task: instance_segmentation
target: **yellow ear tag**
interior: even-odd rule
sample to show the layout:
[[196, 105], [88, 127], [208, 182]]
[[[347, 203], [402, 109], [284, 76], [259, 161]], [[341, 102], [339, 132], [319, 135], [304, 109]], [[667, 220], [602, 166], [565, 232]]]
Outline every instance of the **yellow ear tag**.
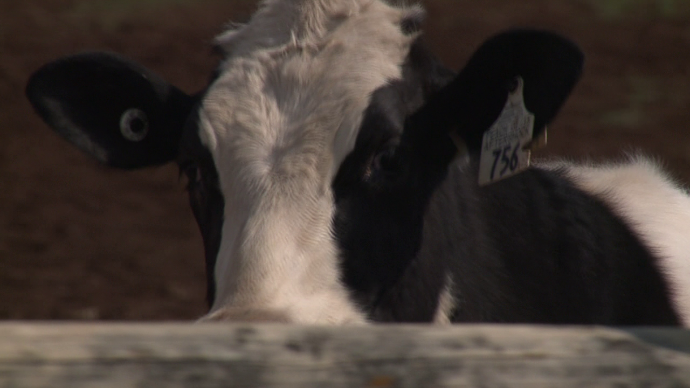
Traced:
[[532, 140], [530, 143], [526, 144], [524, 148], [525, 150], [536, 151], [545, 147], [546, 147], [548, 140], [548, 128], [545, 126], [543, 131], [542, 134], [538, 137]]
[[517, 174], [528, 168], [530, 164], [532, 138], [534, 123], [534, 115], [525, 108], [523, 92], [524, 82], [522, 78], [517, 77], [517, 87], [509, 95], [502, 112], [488, 131], [484, 134], [482, 144], [479, 173], [479, 185], [486, 185]]

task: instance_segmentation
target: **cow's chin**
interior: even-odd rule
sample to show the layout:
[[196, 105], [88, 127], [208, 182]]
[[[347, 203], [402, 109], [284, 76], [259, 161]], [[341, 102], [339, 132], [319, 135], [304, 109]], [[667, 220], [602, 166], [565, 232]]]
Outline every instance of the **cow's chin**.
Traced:
[[268, 310], [241, 308], [234, 308], [224, 307], [202, 317], [197, 321], [198, 323], [213, 322], [236, 322], [240, 323], [244, 322], [261, 323], [292, 323], [293, 321], [288, 315], [288, 314], [278, 310]]
[[200, 318], [197, 322], [225, 322], [280, 323], [335, 326], [342, 325], [364, 325], [368, 323], [364, 314], [356, 308], [350, 301], [342, 299], [337, 295], [325, 293], [315, 299], [301, 298], [287, 308], [283, 308], [271, 306], [237, 306], [225, 305], [214, 309], [206, 315]]
[[297, 324], [336, 325], [363, 325], [367, 324], [366, 320], [358, 314], [346, 314], [321, 321], [311, 322], [291, 317], [289, 313], [279, 310], [241, 308], [223, 307], [198, 319], [197, 323], [223, 322], [248, 323], [256, 323]]

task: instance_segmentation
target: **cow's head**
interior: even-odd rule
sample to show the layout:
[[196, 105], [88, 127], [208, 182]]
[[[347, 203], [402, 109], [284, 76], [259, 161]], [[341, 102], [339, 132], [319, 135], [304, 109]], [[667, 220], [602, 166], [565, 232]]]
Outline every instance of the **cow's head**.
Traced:
[[107, 165], [128, 170], [175, 161], [188, 178], [190, 202], [205, 243], [211, 318], [245, 320], [249, 319], [317, 323], [365, 322], [370, 316], [377, 289], [396, 280], [419, 248], [423, 214], [427, 201], [458, 151], [448, 134], [457, 134], [471, 157], [478, 149], [482, 134], [498, 116], [517, 76], [524, 78], [526, 107], [536, 115], [535, 137], [553, 117], [577, 80], [583, 60], [578, 49], [563, 38], [541, 31], [512, 31], [496, 36], [481, 47], [458, 76], [443, 67], [418, 44], [422, 11], [416, 8], [399, 9], [377, 0], [267, 0], [247, 25], [221, 34], [215, 43], [225, 56], [207, 89], [190, 97], [140, 65], [113, 54], [89, 53], [68, 57], [47, 65], [35, 73], [26, 88], [30, 100], [43, 119], [70, 142]]

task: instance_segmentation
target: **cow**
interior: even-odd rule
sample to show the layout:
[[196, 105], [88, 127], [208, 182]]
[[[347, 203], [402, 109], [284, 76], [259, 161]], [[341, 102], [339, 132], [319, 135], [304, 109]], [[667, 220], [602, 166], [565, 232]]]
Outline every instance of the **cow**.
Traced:
[[113, 53], [89, 52], [61, 58], [38, 69], [28, 81], [26, 95], [42, 119], [69, 142], [106, 165], [122, 169], [134, 169], [174, 162], [188, 179], [189, 201], [204, 241], [210, 311], [201, 321], [260, 321], [335, 325], [383, 322], [432, 322], [440, 324], [470, 322], [629, 325], [689, 325], [690, 313], [690, 198], [650, 159], [638, 156], [602, 166], [555, 160], [529, 164], [530, 150], [536, 148], [580, 77], [585, 57], [571, 40], [546, 30], [514, 29], [499, 33], [482, 44], [458, 73], [447, 68], [423, 45], [421, 27], [424, 16], [422, 7], [393, 5], [380, 0], [264, 0], [248, 23], [231, 27], [214, 40], [222, 59], [206, 89], [190, 96], [139, 64]]

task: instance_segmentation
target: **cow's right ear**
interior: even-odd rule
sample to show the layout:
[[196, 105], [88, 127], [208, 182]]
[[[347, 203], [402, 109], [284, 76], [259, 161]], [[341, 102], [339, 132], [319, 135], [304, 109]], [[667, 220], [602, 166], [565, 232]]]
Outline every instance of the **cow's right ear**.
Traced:
[[129, 169], [161, 164], [172, 161], [178, 153], [179, 139], [186, 121], [197, 100], [178, 89], [142, 66], [122, 57], [108, 53], [85, 53], [67, 57], [45, 65], [31, 76], [26, 89], [27, 97], [42, 119], [68, 141], [105, 164], [115, 167]]
[[[527, 111], [534, 115], [533, 140], [542, 136], [548, 123], [552, 121], [580, 78], [585, 56], [576, 44], [565, 37], [546, 31], [522, 29], [516, 29], [501, 33], [489, 39], [480, 46], [454, 80], [430, 97], [423, 107], [409, 117], [406, 123], [403, 140], [410, 146], [426, 153], [428, 158], [437, 159], [445, 165], [457, 150], [450, 144], [449, 134], [454, 134], [460, 139], [471, 153], [478, 152], [481, 148], [484, 134], [500, 116], [512, 91], [519, 85], [524, 85], [522, 98]], [[440, 148], [446, 152], [438, 152]]]

